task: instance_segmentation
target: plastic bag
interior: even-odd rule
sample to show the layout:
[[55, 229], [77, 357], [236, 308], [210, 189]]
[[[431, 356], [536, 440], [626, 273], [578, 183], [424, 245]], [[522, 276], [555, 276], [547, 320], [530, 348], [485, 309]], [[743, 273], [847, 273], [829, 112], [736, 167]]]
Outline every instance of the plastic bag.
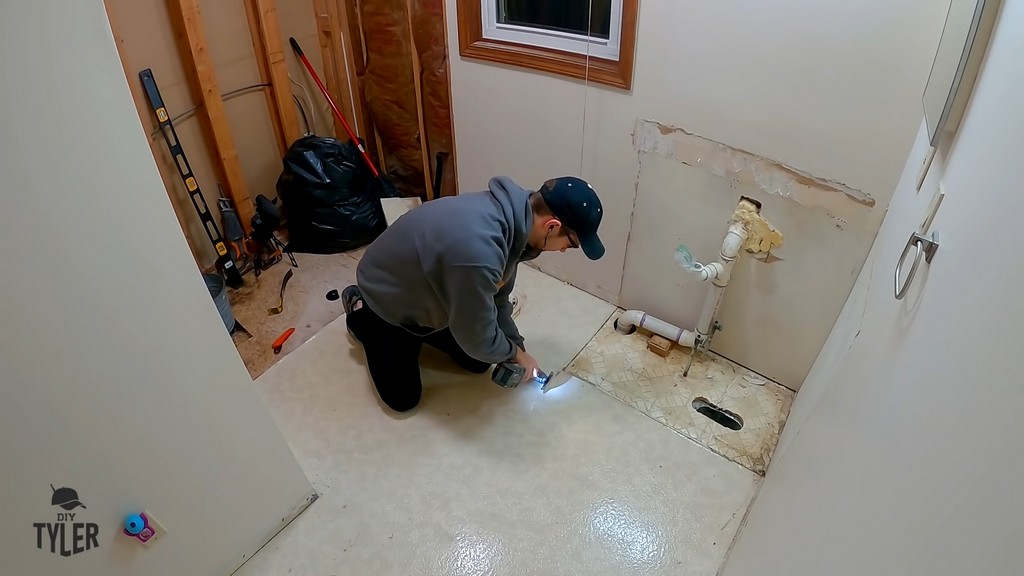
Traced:
[[678, 264], [685, 270], [692, 272], [699, 272], [703, 270], [704, 265], [695, 261], [692, 255], [686, 246], [681, 244], [677, 248], [677, 250], [674, 256]]
[[288, 252], [329, 254], [353, 250], [370, 243], [386, 229], [387, 225], [374, 177], [366, 167], [356, 147], [350, 142], [341, 143], [338, 139], [310, 136], [298, 140], [289, 148], [283, 160], [283, 170], [277, 182], [277, 190], [286, 211], [289, 236]]

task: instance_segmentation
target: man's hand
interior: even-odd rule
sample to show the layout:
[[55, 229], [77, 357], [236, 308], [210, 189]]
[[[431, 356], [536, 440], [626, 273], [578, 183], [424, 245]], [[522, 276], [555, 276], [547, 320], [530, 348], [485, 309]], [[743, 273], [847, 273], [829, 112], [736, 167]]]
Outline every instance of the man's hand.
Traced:
[[525, 372], [522, 383], [528, 382], [541, 372], [538, 364], [536, 360], [522, 348], [517, 348], [515, 363], [525, 368]]

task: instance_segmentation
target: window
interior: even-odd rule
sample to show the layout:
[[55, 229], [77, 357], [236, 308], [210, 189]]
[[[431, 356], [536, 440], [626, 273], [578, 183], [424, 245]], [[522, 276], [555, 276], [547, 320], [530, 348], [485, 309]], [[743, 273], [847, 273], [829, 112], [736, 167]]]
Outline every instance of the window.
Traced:
[[631, 88], [638, 4], [637, 0], [457, 0], [460, 52], [463, 57], [514, 65], [576, 78], [589, 77], [590, 81], [627, 90]]
[[590, 38], [590, 56], [617, 60], [619, 29], [617, 21], [614, 36], [611, 35], [613, 14], [618, 21], [621, 14], [621, 0], [593, 0], [591, 20], [588, 28], [587, 15], [591, 7], [591, 0], [563, 0], [559, 2], [547, 2], [535, 0], [496, 0], [483, 3], [484, 11], [483, 22], [485, 38], [528, 44], [586, 55], [588, 51], [588, 34]]

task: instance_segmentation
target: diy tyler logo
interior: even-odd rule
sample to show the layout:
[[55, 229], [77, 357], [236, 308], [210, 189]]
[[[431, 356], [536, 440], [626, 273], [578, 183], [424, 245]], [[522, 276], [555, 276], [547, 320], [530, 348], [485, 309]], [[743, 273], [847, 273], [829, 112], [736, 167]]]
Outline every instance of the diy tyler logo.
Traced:
[[66, 511], [56, 513], [56, 522], [46, 523], [33, 523], [36, 533], [37, 548], [44, 550], [48, 547], [50, 552], [66, 557], [79, 554], [98, 547], [98, 525], [94, 523], [74, 522], [79, 512], [72, 512], [78, 509], [86, 509], [86, 506], [82, 503], [76, 490], [66, 487], [58, 489], [51, 484], [51, 506], [58, 507]]

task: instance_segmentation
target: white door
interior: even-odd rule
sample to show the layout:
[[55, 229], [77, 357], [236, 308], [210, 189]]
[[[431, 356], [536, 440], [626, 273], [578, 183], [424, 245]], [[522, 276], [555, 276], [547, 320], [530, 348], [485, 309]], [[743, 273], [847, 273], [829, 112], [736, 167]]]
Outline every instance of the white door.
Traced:
[[[726, 576], [1004, 575], [1024, 573], [1024, 337], [1024, 256], [1020, 250], [1024, 194], [1024, 50], [1024, 0], [1006, 0], [959, 135], [945, 161], [936, 164], [920, 194], [915, 189], [916, 174], [927, 149], [922, 131], [872, 252], [850, 300], [802, 390], [776, 456], [722, 574]], [[894, 299], [893, 271], [909, 237], [921, 223], [940, 177], [947, 195], [930, 229], [939, 233], [940, 246], [931, 264], [922, 264], [904, 300]]]
[[[0, 21], [0, 576], [225, 576], [261, 547], [314, 496], [314, 490], [264, 404], [231, 341], [175, 217], [130, 94], [118, 55], [102, 2], [71, 0], [4, 1]], [[142, 512], [166, 531], [145, 545], [124, 533], [125, 517]]]

